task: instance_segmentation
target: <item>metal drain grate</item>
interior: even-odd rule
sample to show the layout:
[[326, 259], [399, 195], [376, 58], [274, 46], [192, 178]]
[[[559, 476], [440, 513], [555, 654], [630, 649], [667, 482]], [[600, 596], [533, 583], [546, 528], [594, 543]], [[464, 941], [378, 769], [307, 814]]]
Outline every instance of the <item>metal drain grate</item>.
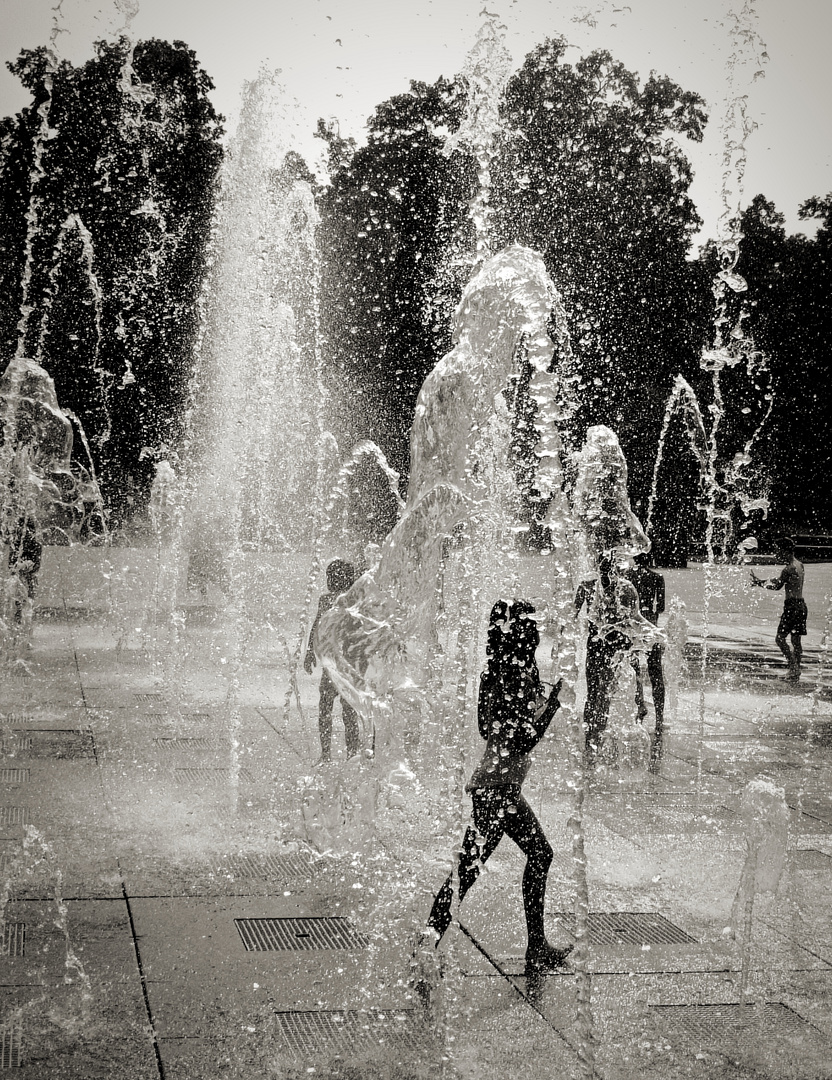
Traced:
[[827, 871], [832, 869], [832, 856], [816, 849], [795, 849], [791, 853], [795, 863], [799, 869], [808, 870], [816, 870]]
[[[591, 942], [598, 945], [695, 944], [696, 940], [658, 913], [637, 913], [618, 912], [614, 913], [590, 913], [588, 917], [588, 935]], [[573, 914], [557, 913], [556, 918], [574, 933], [574, 918]]]
[[77, 759], [94, 758], [95, 754], [94, 741], [91, 732], [79, 729], [35, 729], [24, 733], [14, 732], [15, 737], [28, 739], [28, 748], [26, 752], [33, 758]]
[[6, 923], [3, 930], [1, 952], [3, 956], [12, 957], [21, 957], [25, 955], [26, 926], [25, 923]]
[[[185, 767], [173, 769], [174, 780], [181, 783], [206, 784], [215, 784], [232, 782], [235, 773], [229, 768], [218, 768]], [[246, 768], [241, 768], [235, 772], [238, 780], [247, 783], [254, 783], [254, 778]]]
[[23, 1063], [22, 1048], [22, 1022], [18, 1020], [13, 1020], [0, 1025], [0, 1068], [8, 1068], [21, 1067]]
[[22, 724], [26, 724], [34, 722], [34, 715], [27, 713], [8, 713], [3, 716], [2, 721], [3, 726], [13, 727]]
[[275, 1014], [277, 1027], [287, 1048], [297, 1055], [306, 1057], [316, 1053], [332, 1053], [339, 1050], [350, 1051], [369, 1050], [384, 1044], [393, 1044], [397, 1050], [429, 1050], [433, 1045], [433, 1039], [414, 1010], [374, 1010], [363, 1012], [355, 1010], [330, 1011], [279, 1012]]
[[230, 744], [203, 736], [197, 737], [158, 737], [153, 740], [159, 749], [168, 752], [181, 752], [230, 749]]
[[0, 825], [14, 826], [15, 825], [24, 826], [30, 824], [30, 808], [22, 806], [0, 806]]
[[16, 847], [6, 847], [0, 851], [0, 872], [6, 873], [10, 871], [22, 853], [22, 846], [18, 844]]
[[30, 770], [18, 768], [0, 768], [0, 783], [25, 783], [29, 781], [30, 777]]
[[339, 917], [313, 917], [309, 918], [282, 918], [234, 919], [235, 924], [247, 951], [286, 951], [365, 948], [369, 940], [354, 928], [347, 919]]
[[32, 736], [24, 736], [14, 735], [12, 738], [4, 739], [0, 745], [0, 753], [7, 755], [14, 756], [15, 754], [24, 753], [28, 754], [32, 749]]
[[230, 857], [217, 868], [219, 872], [227, 873], [234, 877], [247, 878], [266, 878], [284, 881], [308, 878], [312, 872], [312, 864], [308, 858], [300, 855], [272, 856], [241, 855]]
[[134, 697], [137, 702], [144, 703], [162, 704], [164, 700], [163, 694], [158, 692], [144, 692], [142, 693], [135, 693]]
[[761, 1010], [755, 1005], [728, 1004], [689, 1005], [652, 1005], [658, 1014], [671, 1022], [673, 1026], [694, 1037], [711, 1039], [732, 1038], [762, 1024], [769, 1036], [787, 1032], [804, 1031], [811, 1026], [789, 1007], [780, 1003], [766, 1003]]

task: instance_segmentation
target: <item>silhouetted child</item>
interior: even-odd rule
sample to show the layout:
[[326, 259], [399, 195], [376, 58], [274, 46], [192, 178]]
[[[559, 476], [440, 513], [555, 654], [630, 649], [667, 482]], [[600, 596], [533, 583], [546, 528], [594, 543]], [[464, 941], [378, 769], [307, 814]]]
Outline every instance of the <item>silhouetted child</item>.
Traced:
[[586, 603], [589, 623], [586, 651], [586, 673], [587, 693], [583, 722], [587, 760], [595, 761], [608, 722], [611, 699], [618, 667], [624, 657], [630, 654], [632, 638], [629, 632], [634, 617], [638, 612], [638, 597], [632, 583], [620, 572], [616, 559], [608, 553], [600, 559], [598, 577], [584, 582], [579, 586], [575, 600], [576, 615]]
[[[648, 553], [640, 553], [634, 557], [635, 567], [627, 573], [629, 579], [635, 587], [638, 597], [640, 614], [654, 626], [658, 626], [658, 617], [665, 611], [665, 578], [651, 567], [652, 559]], [[655, 642], [647, 654], [647, 669], [651, 684], [655, 714], [655, 734], [657, 739], [662, 739], [665, 697], [665, 686], [662, 661], [663, 655], [663, 646], [661, 642]], [[640, 662], [637, 653], [631, 659], [637, 678], [637, 701], [640, 719], [644, 718], [647, 712], [644, 698], [643, 679]]]
[[[348, 590], [357, 578], [353, 565], [343, 560], [338, 559], [332, 561], [326, 568], [327, 592], [320, 596], [315, 620], [313, 624], [304, 661], [304, 670], [311, 675], [317, 660], [312, 644], [321, 616], [331, 609], [337, 597]], [[325, 668], [321, 675], [319, 705], [319, 728], [321, 743], [321, 762], [331, 761], [332, 712], [335, 699], [340, 695]], [[342, 718], [344, 723], [347, 754], [349, 758], [357, 753], [359, 748], [359, 728], [357, 714], [350, 704], [341, 697]]]
[[[787, 681], [799, 682], [802, 660], [802, 646], [801, 637], [807, 634], [807, 607], [803, 597], [804, 577], [805, 573], [803, 564], [795, 556], [795, 544], [791, 538], [783, 537], [776, 541], [777, 558], [786, 564], [779, 576], [771, 579], [761, 579], [751, 570], [752, 584], [774, 590], [785, 588], [784, 606], [775, 640], [786, 661], [788, 669]], [[792, 649], [790, 649], [787, 639], [791, 635]]]
[[[417, 953], [432, 952], [451, 923], [455, 875], [460, 903], [479, 875], [482, 867], [505, 835], [509, 836], [527, 858], [521, 887], [528, 934], [526, 972], [561, 967], [572, 947], [558, 948], [547, 942], [544, 930], [544, 905], [547, 877], [554, 853], [536, 816], [520, 791], [530, 765], [529, 753], [544, 735], [558, 707], [559, 682], [546, 697], [534, 655], [540, 639], [536, 622], [529, 617], [535, 610], [528, 601], [518, 600], [510, 605], [500, 600], [492, 608], [488, 629], [487, 666], [480, 680], [477, 715], [480, 734], [486, 742], [485, 753], [466, 786], [473, 803], [473, 825], [467, 829], [459, 854], [456, 875], [451, 874], [436, 895], [428, 920], [428, 928], [417, 943]], [[430, 986], [421, 974], [416, 974], [415, 989], [426, 1007], [429, 1003]], [[418, 968], [421, 960], [416, 954], [413, 967]]]

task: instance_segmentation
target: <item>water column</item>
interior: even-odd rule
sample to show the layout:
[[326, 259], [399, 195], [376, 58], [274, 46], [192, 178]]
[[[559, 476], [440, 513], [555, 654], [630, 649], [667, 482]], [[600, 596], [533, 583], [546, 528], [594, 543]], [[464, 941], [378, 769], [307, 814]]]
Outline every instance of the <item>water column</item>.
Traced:
[[[13, 478], [18, 426], [17, 419], [20, 391], [26, 372], [24, 362], [26, 355], [30, 319], [33, 309], [30, 295], [34, 265], [34, 245], [39, 234], [42, 203], [40, 184], [45, 175], [44, 157], [47, 143], [57, 134], [49, 122], [52, 102], [53, 75], [57, 67], [57, 39], [62, 30], [59, 4], [53, 16], [49, 42], [46, 52], [47, 64], [44, 74], [44, 86], [47, 96], [37, 110], [40, 122], [34, 138], [32, 166], [29, 173], [29, 201], [26, 214], [26, 231], [24, 251], [24, 267], [21, 285], [21, 316], [17, 326], [18, 338], [13, 361], [6, 368], [7, 383], [2, 404], [2, 442], [0, 446], [0, 506], [12, 521], [17, 521], [20, 511]], [[8, 543], [4, 527], [2, 540]]]
[[314, 200], [298, 156], [292, 151], [293, 112], [275, 73], [264, 71], [244, 88], [238, 131], [226, 155], [218, 204], [212, 266], [204, 302], [205, 326], [201, 342], [188, 482], [191, 567], [204, 571], [225, 600], [217, 660], [225, 683], [225, 706], [232, 745], [232, 776], [238, 776], [239, 697], [241, 678], [258, 631], [267, 629], [270, 615], [283, 610], [294, 567], [279, 553], [304, 551], [314, 538], [305, 492], [320, 489], [323, 446], [319, 430], [321, 387], [314, 319], [308, 316], [317, 298]]
[[512, 72], [511, 56], [504, 42], [505, 26], [499, 22], [499, 16], [488, 13], [485, 9], [481, 12], [482, 22], [474, 44], [467, 56], [460, 77], [467, 94], [465, 111], [459, 128], [446, 139], [444, 151], [449, 156], [454, 150], [461, 149], [473, 154], [477, 162], [478, 186], [469, 207], [470, 218], [475, 230], [475, 260], [478, 264], [491, 253], [489, 234], [489, 221], [491, 214], [491, 170], [497, 137], [503, 130], [499, 109], [505, 87]]

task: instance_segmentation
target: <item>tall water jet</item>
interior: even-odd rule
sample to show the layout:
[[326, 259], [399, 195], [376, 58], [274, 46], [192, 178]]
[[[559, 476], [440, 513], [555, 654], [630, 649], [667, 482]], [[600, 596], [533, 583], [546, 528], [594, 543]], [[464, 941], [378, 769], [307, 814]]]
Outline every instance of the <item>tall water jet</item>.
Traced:
[[538, 255], [516, 244], [488, 260], [468, 284], [457, 311], [453, 350], [430, 372], [419, 394], [411, 435], [411, 467], [406, 504], [400, 520], [383, 543], [377, 566], [363, 576], [321, 621], [318, 636], [320, 655], [339, 689], [376, 728], [376, 751], [387, 759], [401, 748], [390, 710], [393, 698], [419, 674], [445, 540], [459, 523], [470, 519], [480, 497], [469, 459], [477, 440], [495, 413], [495, 399], [509, 380], [519, 343], [524, 339], [552, 355], [553, 346], [544, 329], [553, 304], [554, 288]]
[[2, 477], [3, 502], [0, 523], [0, 539], [9, 552], [3, 579], [0, 631], [2, 638], [2, 658], [7, 662], [16, 658], [17, 647], [30, 627], [34, 595], [43, 545], [48, 540], [68, 543], [78, 538], [89, 524], [90, 513], [97, 513], [103, 523], [100, 493], [92, 475], [72, 461], [73, 431], [69, 417], [60, 409], [53, 382], [45, 370], [33, 361], [15, 357], [0, 380], [0, 403], [4, 420], [0, 448], [4, 469]]
[[504, 125], [498, 113], [505, 86], [512, 73], [512, 60], [504, 40], [505, 27], [499, 21], [499, 16], [483, 11], [483, 19], [474, 45], [466, 57], [460, 77], [467, 94], [466, 106], [459, 128], [446, 139], [444, 152], [449, 155], [456, 149], [465, 149], [474, 155], [477, 165], [478, 185], [470, 204], [470, 218], [475, 230], [475, 261], [480, 262], [491, 253], [489, 231], [491, 180], [491, 173], [498, 135], [504, 132]]
[[252, 586], [272, 594], [268, 603], [280, 607], [263, 560], [246, 560], [244, 552], [277, 552], [306, 545], [314, 534], [304, 493], [315, 487], [321, 388], [315, 364], [314, 292], [316, 259], [314, 233], [318, 216], [303, 164], [292, 150], [288, 104], [275, 74], [264, 72], [245, 88], [238, 130], [227, 154], [222, 177], [212, 267], [206, 300], [206, 327], [203, 340], [189, 482], [193, 534], [208, 526], [226, 564], [227, 598], [247, 623], [257, 620], [257, 606], [249, 603]]

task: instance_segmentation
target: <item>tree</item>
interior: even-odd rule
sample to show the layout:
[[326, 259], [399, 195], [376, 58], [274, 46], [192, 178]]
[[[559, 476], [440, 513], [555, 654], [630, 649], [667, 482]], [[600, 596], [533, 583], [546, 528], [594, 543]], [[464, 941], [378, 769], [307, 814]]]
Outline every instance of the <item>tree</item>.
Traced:
[[54, 67], [45, 48], [23, 51], [10, 68], [33, 94], [33, 105], [0, 124], [0, 186], [3, 190], [0, 271], [4, 299], [0, 314], [0, 346], [7, 357], [15, 350], [25, 255], [26, 212], [30, 205], [32, 168], [38, 147], [39, 109], [47, 108], [52, 136], [42, 146], [43, 177], [36, 184], [38, 219], [33, 245], [29, 316], [23, 348], [53, 375], [60, 403], [77, 414], [85, 426], [107, 505], [117, 522], [147, 497], [155, 460], [174, 456], [183, 434], [184, 414], [198, 324], [198, 300], [204, 272], [217, 172], [221, 157], [221, 124], [207, 96], [212, 84], [184, 42], [141, 41], [131, 54], [126, 38], [115, 44], [97, 43], [95, 57], [77, 69], [64, 60]]
[[[756, 449], [761, 469], [766, 473], [771, 501], [769, 529], [778, 532], [832, 528], [832, 496], [828, 480], [832, 463], [829, 441], [829, 418], [832, 413], [829, 342], [832, 329], [829, 304], [832, 299], [832, 196], [806, 200], [799, 209], [800, 217], [822, 221], [814, 240], [799, 234], [787, 236], [783, 216], [763, 195], [757, 195], [741, 216], [740, 226], [743, 237], [737, 269], [748, 282], [748, 292], [734, 301], [734, 318], [743, 307], [744, 326], [769, 363], [773, 407]], [[748, 400], [729, 402], [734, 426], [745, 432], [759, 412], [767, 387], [758, 379]], [[713, 249], [707, 253], [714, 264]]]
[[433, 85], [412, 81], [411, 90], [380, 105], [370, 119], [368, 145], [354, 152], [331, 129], [318, 128], [329, 144], [332, 185], [321, 193], [321, 245], [323, 252], [322, 320], [329, 382], [334, 388], [333, 422], [341, 442], [351, 445], [367, 435], [379, 443], [395, 469], [406, 473], [408, 465], [408, 436], [417, 394], [424, 378], [450, 346], [451, 314], [463, 280], [458, 267], [449, 266], [448, 254], [466, 220], [466, 209], [473, 182], [473, 166], [461, 155], [443, 155], [444, 134], [458, 124], [462, 101], [459, 88], [443, 78]]
[[677, 372], [694, 379], [710, 313], [708, 282], [699, 265], [688, 260], [691, 239], [700, 222], [688, 193], [692, 171], [676, 140], [680, 135], [699, 142], [706, 120], [702, 98], [653, 73], [642, 88], [637, 78], [606, 52], [594, 52], [572, 66], [563, 62], [566, 41], [552, 38], [531, 52], [507, 86], [504, 109], [505, 135], [495, 174], [494, 194], [497, 247], [516, 240], [540, 251], [565, 303], [577, 365], [575, 388], [579, 404], [571, 433], [572, 445], [580, 442], [588, 424], [604, 423], [616, 430], [630, 467], [631, 492], [636, 500], [646, 498], [665, 401]]

